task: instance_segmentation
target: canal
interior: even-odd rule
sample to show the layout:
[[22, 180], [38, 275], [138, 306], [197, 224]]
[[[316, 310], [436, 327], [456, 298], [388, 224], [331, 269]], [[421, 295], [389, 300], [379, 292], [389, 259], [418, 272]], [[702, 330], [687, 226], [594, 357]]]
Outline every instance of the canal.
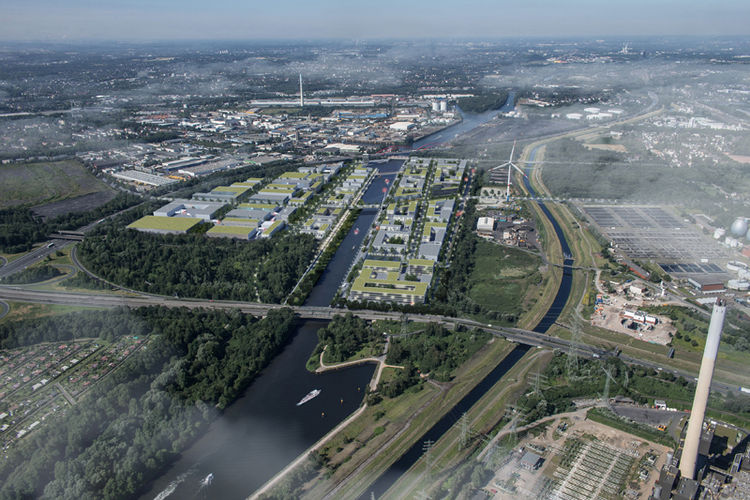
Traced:
[[[317, 332], [326, 322], [309, 320], [301, 321], [288, 345], [255, 380], [242, 397], [230, 406], [207, 430], [151, 487], [141, 498], [158, 500], [204, 498], [241, 499], [249, 495], [358, 408], [375, 368], [370, 364], [318, 375], [308, 372], [304, 366], [317, 341]], [[359, 216], [306, 301], [306, 305], [326, 306], [330, 303], [353, 261], [376, 216], [376, 209], [364, 209]], [[514, 96], [512, 92], [502, 109], [475, 115], [464, 114], [462, 122], [416, 142], [415, 147], [443, 143], [494, 118], [500, 112], [512, 109]], [[363, 196], [364, 204], [373, 204], [381, 202], [402, 164], [399, 159], [369, 164], [378, 170], [377, 175]], [[322, 389], [319, 396], [299, 407], [295, 404], [312, 389]], [[491, 385], [486, 378], [471, 393], [478, 399]], [[213, 475], [210, 485], [205, 486], [201, 483], [209, 474]], [[520, 346], [508, 357], [522, 356]]]
[[[179, 459], [170, 469], [166, 471], [141, 498], [146, 499], [172, 499], [209, 498], [244, 499], [322, 437], [359, 407], [374, 370], [374, 365], [364, 365], [324, 374], [312, 374], [305, 367], [307, 359], [317, 343], [317, 330], [326, 325], [324, 321], [309, 320], [300, 322], [288, 345], [254, 381], [243, 396], [233, 403]], [[323, 307], [329, 305], [352, 263], [377, 214], [377, 209], [363, 209], [304, 304]], [[367, 204], [380, 204], [403, 162], [398, 159], [369, 164], [378, 172], [361, 199]], [[297, 408], [296, 403], [312, 389], [322, 389], [319, 396]], [[201, 483], [209, 474], [213, 474], [211, 484], [206, 486]]]
[[[379, 498], [405, 473], [416, 463], [423, 454], [423, 446], [426, 441], [436, 442], [447, 431], [458, 422], [463, 413], [467, 411], [520, 360], [530, 347], [526, 345], [518, 345], [473, 389], [424, 434], [360, 496], [358, 500], [367, 500], [373, 497]], [[563, 231], [558, 222], [543, 202], [537, 200], [541, 210], [553, 226], [565, 256], [562, 279], [552, 304], [538, 324], [532, 330], [544, 334], [553, 325], [561, 313], [569, 297], [572, 284], [572, 263], [571, 253]], [[525, 185], [532, 197], [536, 197], [536, 193], [530, 183], [528, 178], [524, 178]], [[532, 150], [528, 161], [533, 163], [538, 147]]]

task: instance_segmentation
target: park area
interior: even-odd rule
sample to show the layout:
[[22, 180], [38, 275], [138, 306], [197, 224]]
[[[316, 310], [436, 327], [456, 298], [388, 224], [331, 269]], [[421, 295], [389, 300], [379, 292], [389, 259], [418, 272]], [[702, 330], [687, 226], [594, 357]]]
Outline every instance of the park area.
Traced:
[[488, 310], [508, 314], [519, 315], [524, 308], [524, 302], [530, 287], [541, 281], [541, 275], [539, 271], [541, 260], [538, 256], [525, 251], [488, 242], [480, 239], [476, 244], [474, 267], [468, 281], [468, 294], [470, 299]]
[[[108, 186], [98, 179], [77, 161], [68, 160], [64, 161], [0, 165], [0, 209], [8, 208], [22, 205], [35, 206], [46, 204], [54, 204], [51, 211], [42, 209], [40, 215], [50, 217], [70, 212], [94, 208], [111, 199], [115, 195]], [[75, 203], [69, 207], [63, 200], [74, 202], [77, 198], [86, 196], [82, 200], [88, 200], [83, 207]]]

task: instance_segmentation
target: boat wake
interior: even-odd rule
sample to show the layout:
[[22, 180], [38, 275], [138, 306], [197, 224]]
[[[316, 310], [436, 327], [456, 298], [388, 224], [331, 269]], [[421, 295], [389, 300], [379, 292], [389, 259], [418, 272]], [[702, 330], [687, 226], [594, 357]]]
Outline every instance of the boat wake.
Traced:
[[176, 479], [170, 482], [165, 489], [158, 494], [153, 500], [163, 500], [169, 497], [176, 490], [178, 486], [188, 478], [195, 471], [192, 469], [184, 473], [179, 475]]

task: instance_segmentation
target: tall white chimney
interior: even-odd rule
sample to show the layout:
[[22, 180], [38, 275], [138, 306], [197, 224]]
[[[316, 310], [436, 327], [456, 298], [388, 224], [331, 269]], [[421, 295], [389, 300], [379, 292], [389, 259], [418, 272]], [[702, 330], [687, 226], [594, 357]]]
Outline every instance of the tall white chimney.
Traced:
[[726, 309], [723, 299], [718, 299], [714, 305], [697, 383], [695, 394], [679, 468], [683, 477], [695, 479], [697, 457], [700, 440], [710, 388], [715, 366]]
[[300, 98], [300, 107], [304, 107], [303, 87], [302, 80], [302, 76], [300, 72], [299, 76], [299, 80]]

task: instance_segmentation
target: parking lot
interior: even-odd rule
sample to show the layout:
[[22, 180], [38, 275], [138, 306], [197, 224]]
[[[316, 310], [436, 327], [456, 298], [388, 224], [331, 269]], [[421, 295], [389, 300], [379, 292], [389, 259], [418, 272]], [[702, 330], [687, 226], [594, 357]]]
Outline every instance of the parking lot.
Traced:
[[633, 259], [655, 260], [669, 264], [685, 264], [691, 269], [690, 273], [701, 273], [722, 272], [721, 268], [714, 263], [695, 264], [705, 259], [709, 261], [721, 261], [729, 258], [726, 250], [713, 240], [686, 222], [680, 220], [663, 207], [649, 206], [598, 206], [583, 206], [582, 208], [592, 222], [597, 226], [599, 231], [624, 253]]

